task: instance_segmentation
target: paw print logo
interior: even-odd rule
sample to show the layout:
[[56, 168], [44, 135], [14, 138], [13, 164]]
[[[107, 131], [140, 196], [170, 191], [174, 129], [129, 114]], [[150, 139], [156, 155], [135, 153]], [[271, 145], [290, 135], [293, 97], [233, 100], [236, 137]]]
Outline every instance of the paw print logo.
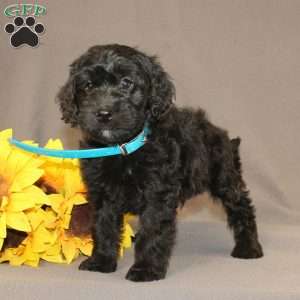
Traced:
[[25, 19], [19, 16], [15, 18], [13, 23], [7, 23], [4, 29], [7, 33], [11, 34], [10, 41], [11, 45], [16, 48], [26, 43], [29, 46], [34, 47], [38, 46], [39, 42], [39, 34], [42, 34], [45, 30], [45, 26], [41, 23], [36, 24], [36, 20], [33, 16], [29, 16]]

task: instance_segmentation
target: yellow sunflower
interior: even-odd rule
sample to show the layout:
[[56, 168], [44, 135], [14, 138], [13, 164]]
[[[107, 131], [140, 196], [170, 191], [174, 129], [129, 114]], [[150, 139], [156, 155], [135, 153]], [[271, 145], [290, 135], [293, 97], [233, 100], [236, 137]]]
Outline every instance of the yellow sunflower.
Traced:
[[[87, 256], [91, 255], [93, 244], [90, 234], [90, 228], [80, 219], [80, 214], [85, 216], [86, 224], [90, 212], [86, 198], [86, 190], [81, 178], [78, 159], [70, 159], [53, 158], [38, 156], [10, 146], [7, 140], [12, 136], [12, 130], [11, 129], [0, 132], [0, 250], [7, 235], [6, 228], [27, 232], [27, 236], [17, 247], [4, 249], [0, 254], [0, 262], [7, 261], [12, 265], [16, 266], [24, 264], [35, 267], [39, 265], [40, 259], [57, 263], [71, 263], [81, 253]], [[124, 219], [124, 224], [120, 249], [120, 256], [123, 256], [124, 249], [131, 247], [133, 232], [128, 222], [130, 216], [126, 215]], [[50, 139], [45, 147], [53, 149], [63, 149], [62, 141]], [[74, 228], [74, 223], [81, 229], [78, 233]], [[35, 145], [31, 140], [26, 142]]]
[[[12, 129], [8, 129], [0, 132], [0, 251], [7, 234], [7, 229], [9, 228], [30, 233], [31, 227], [25, 212], [30, 209], [48, 203], [48, 199], [42, 190], [33, 184], [42, 176], [44, 172], [40, 167], [42, 162], [37, 156], [15, 148], [10, 145], [8, 139], [12, 137]], [[25, 141], [26, 143], [33, 144], [33, 141]]]

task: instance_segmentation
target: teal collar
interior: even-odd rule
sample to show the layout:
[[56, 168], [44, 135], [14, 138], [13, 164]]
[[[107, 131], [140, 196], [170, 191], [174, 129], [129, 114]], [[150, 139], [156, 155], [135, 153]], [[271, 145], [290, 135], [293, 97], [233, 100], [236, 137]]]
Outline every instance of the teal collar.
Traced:
[[133, 139], [127, 143], [121, 145], [117, 145], [109, 147], [97, 148], [93, 149], [71, 150], [64, 150], [48, 149], [30, 145], [19, 141], [13, 138], [10, 139], [10, 143], [26, 151], [45, 156], [57, 157], [62, 158], [93, 158], [110, 156], [119, 155], [126, 155], [130, 154], [134, 152], [143, 146], [146, 142], [147, 135], [149, 134], [149, 129], [146, 124], [141, 133], [139, 134]]

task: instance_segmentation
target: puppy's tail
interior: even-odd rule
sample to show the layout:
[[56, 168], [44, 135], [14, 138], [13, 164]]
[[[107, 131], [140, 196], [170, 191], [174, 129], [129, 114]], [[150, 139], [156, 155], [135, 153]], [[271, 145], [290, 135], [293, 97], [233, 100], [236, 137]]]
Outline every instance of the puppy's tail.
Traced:
[[233, 160], [236, 171], [237, 169], [240, 173], [241, 171], [241, 164], [239, 152], [239, 148], [241, 141], [242, 140], [238, 137], [230, 140], [232, 149], [233, 156]]
[[239, 148], [241, 141], [242, 140], [238, 137], [230, 140], [232, 149], [233, 157], [233, 162], [235, 170], [237, 171], [240, 184], [240, 188], [245, 191], [246, 191], [247, 188], [245, 183], [242, 177], [242, 166], [240, 158]]

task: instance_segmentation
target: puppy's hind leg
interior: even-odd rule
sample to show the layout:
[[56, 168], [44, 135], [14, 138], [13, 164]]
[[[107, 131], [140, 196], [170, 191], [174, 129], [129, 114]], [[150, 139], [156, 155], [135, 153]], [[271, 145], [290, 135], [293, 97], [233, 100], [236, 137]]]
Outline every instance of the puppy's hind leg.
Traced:
[[235, 242], [235, 246], [231, 254], [233, 257], [246, 259], [263, 257], [263, 251], [258, 239], [257, 227], [255, 217], [255, 210], [252, 204], [252, 201], [247, 190], [241, 174], [241, 165], [238, 151], [239, 139], [235, 139], [231, 141], [231, 146], [232, 150], [229, 156], [225, 155], [222, 160], [215, 163], [212, 182], [210, 191], [213, 196], [221, 201], [227, 214], [227, 219], [229, 227], [233, 230]]

